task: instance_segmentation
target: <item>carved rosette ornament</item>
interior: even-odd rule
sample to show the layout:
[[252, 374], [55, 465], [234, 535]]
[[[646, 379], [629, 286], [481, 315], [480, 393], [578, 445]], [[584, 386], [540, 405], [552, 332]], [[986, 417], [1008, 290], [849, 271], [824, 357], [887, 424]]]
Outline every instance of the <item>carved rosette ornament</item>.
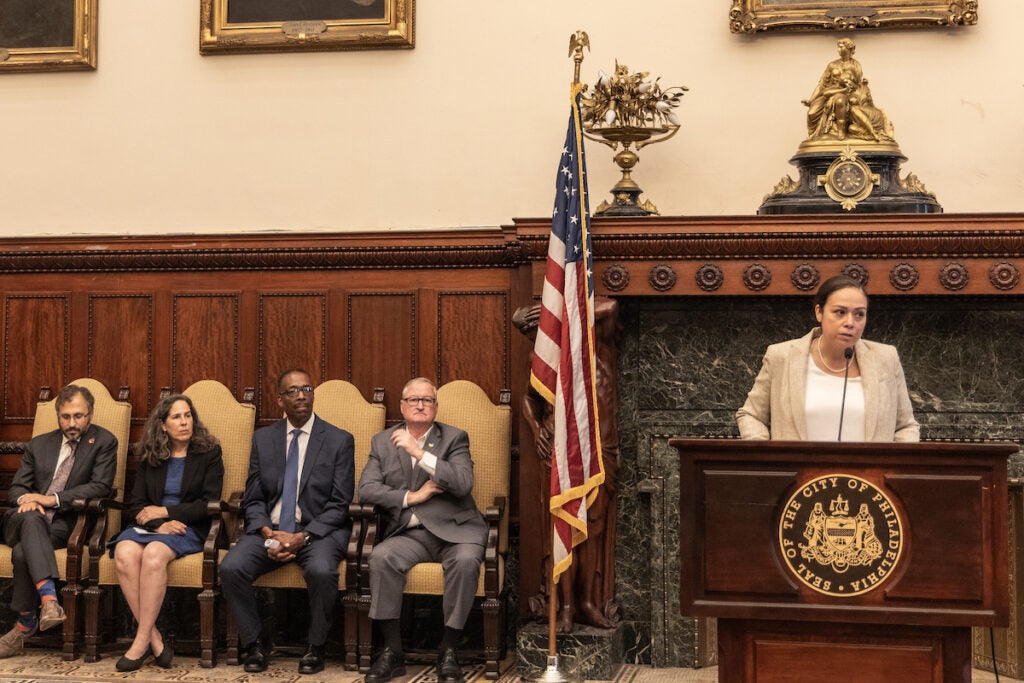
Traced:
[[1005, 291], [1015, 288], [1020, 283], [1020, 273], [1016, 266], [1006, 261], [1002, 261], [993, 265], [989, 271], [989, 279], [993, 287]]
[[816, 267], [808, 263], [803, 263], [796, 266], [792, 272], [790, 278], [793, 285], [798, 289], [804, 291], [808, 291], [816, 288], [820, 281], [820, 273]]
[[862, 286], [866, 287], [869, 281], [870, 274], [867, 268], [861, 264], [857, 263], [851, 263], [843, 266], [841, 273], [861, 283]]
[[649, 275], [649, 283], [651, 287], [657, 291], [663, 292], [672, 289], [675, 285], [677, 281], [677, 275], [671, 266], [664, 264], [659, 264], [651, 268]]
[[602, 277], [602, 281], [607, 290], [614, 292], [619, 292], [625, 289], [628, 285], [630, 281], [629, 269], [619, 264], [613, 264], [605, 269]]
[[966, 287], [969, 282], [969, 273], [967, 268], [960, 263], [950, 262], [945, 265], [940, 271], [939, 276], [940, 284], [946, 289], [952, 291], [957, 291]]
[[698, 268], [695, 275], [695, 279], [698, 287], [705, 292], [710, 292], [715, 291], [723, 285], [724, 281], [724, 273], [720, 267], [712, 263], [707, 263]]
[[889, 275], [890, 282], [894, 288], [903, 291], [908, 291], [913, 289], [917, 286], [919, 279], [919, 273], [916, 267], [911, 264], [905, 262], [901, 262], [892, 268]]
[[744, 270], [742, 278], [744, 284], [750, 291], [762, 291], [770, 285], [772, 277], [769, 268], [762, 264], [756, 263], [749, 266]]

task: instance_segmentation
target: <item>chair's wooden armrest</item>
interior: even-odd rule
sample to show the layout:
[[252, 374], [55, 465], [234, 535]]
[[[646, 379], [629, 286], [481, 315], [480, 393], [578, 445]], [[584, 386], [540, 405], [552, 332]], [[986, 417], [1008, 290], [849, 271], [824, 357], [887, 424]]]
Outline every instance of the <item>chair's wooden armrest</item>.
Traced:
[[502, 521], [507, 509], [507, 499], [503, 496], [496, 496], [491, 506], [487, 507], [484, 515], [488, 526], [487, 544], [485, 548], [484, 559], [484, 573], [485, 593], [490, 597], [495, 597], [501, 592], [502, 588], [499, 584], [499, 559]]
[[350, 589], [358, 590], [362, 581], [362, 568], [361, 557], [363, 550], [363, 542], [368, 520], [372, 517], [373, 511], [372, 506], [363, 505], [356, 503], [351, 503], [348, 509], [349, 517], [352, 522], [352, 528], [346, 552], [346, 586]]
[[491, 506], [487, 507], [484, 515], [489, 525], [498, 524], [504, 515], [507, 508], [507, 499], [503, 496], [496, 496]]
[[226, 531], [228, 545], [232, 547], [244, 533], [244, 516], [242, 506], [243, 491], [236, 491], [231, 494], [226, 501], [218, 501], [220, 508], [220, 512], [228, 515]]
[[[127, 509], [125, 503], [112, 497], [102, 498], [77, 499], [72, 502], [73, 510], [85, 513], [79, 515], [76, 524], [76, 531], [81, 523], [92, 524], [92, 532], [89, 538], [88, 544], [91, 556], [98, 556], [102, 551], [107, 540], [108, 533], [115, 530], [108, 530], [109, 523], [107, 512], [112, 509], [121, 510]], [[72, 538], [76, 535], [73, 530]], [[72, 542], [69, 538], [69, 547]]]
[[221, 507], [221, 511], [232, 514], [240, 514], [242, 511], [242, 502], [243, 492], [234, 492], [228, 499], [227, 501], [219, 501]]
[[359, 555], [363, 538], [363, 533], [366, 527], [365, 523], [366, 515], [364, 514], [366, 506], [355, 503], [349, 505], [348, 510], [348, 514], [352, 524], [352, 529], [346, 551], [346, 559], [349, 564], [358, 563]]
[[[361, 513], [363, 521], [362, 541], [359, 550], [359, 564], [360, 576], [369, 577], [369, 558], [376, 540], [381, 524], [381, 513], [372, 505], [361, 505]], [[360, 593], [369, 597], [369, 581], [360, 581]]]

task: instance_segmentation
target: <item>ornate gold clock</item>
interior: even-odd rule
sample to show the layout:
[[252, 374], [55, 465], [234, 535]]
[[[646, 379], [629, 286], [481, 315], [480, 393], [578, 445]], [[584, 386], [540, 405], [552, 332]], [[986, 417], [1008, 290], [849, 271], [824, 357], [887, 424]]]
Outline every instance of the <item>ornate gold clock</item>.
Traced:
[[856, 207], [858, 202], [862, 201], [870, 195], [874, 187], [880, 183], [880, 178], [849, 145], [840, 154], [831, 164], [824, 175], [819, 175], [817, 179], [818, 185], [824, 187], [829, 197], [842, 205], [843, 209], [850, 211]]

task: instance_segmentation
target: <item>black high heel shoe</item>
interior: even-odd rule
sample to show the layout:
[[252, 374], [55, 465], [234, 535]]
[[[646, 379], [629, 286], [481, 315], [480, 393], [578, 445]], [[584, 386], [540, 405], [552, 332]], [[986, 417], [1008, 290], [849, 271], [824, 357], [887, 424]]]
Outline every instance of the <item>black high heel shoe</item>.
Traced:
[[147, 650], [139, 659], [133, 659], [123, 656], [118, 660], [115, 666], [116, 670], [120, 672], [130, 672], [139, 670], [142, 666], [149, 655], [151, 651]]
[[154, 663], [163, 668], [167, 669], [171, 668], [174, 655], [174, 650], [165, 642], [164, 647], [160, 655], [154, 657]]

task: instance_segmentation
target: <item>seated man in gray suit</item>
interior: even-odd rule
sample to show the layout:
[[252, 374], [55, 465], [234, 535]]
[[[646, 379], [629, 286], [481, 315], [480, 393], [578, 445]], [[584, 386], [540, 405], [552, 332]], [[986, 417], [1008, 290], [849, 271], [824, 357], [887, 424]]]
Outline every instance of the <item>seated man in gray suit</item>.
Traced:
[[384, 525], [379, 537], [385, 539], [373, 547], [369, 562], [372, 599], [370, 613], [384, 639], [384, 647], [365, 678], [366, 683], [382, 683], [405, 673], [399, 620], [407, 572], [419, 562], [441, 562], [444, 573], [443, 617], [444, 631], [438, 658], [438, 680], [442, 683], [459, 683], [463, 675], [455, 651], [474, 600], [487, 537], [487, 525], [472, 496], [474, 477], [468, 435], [460, 429], [434, 421], [437, 411], [436, 387], [429, 379], [417, 378], [407, 383], [402, 392], [401, 411], [406, 421], [373, 437], [370, 456], [359, 482], [360, 503], [373, 504], [383, 513]]
[[354, 491], [354, 438], [349, 434], [313, 414], [314, 394], [310, 376], [302, 369], [284, 371], [278, 379], [278, 403], [287, 417], [254, 432], [247, 481], [243, 499], [246, 533], [223, 559], [219, 570], [225, 597], [238, 623], [239, 640], [245, 650], [244, 671], [261, 672], [268, 667], [268, 653], [260, 638], [261, 623], [252, 583], [259, 577], [293, 560], [301, 566], [308, 591], [310, 614], [307, 651], [298, 663], [299, 674], [314, 674], [324, 669], [324, 648], [338, 591], [338, 567], [346, 549], [352, 525], [347, 511]]
[[102, 498], [110, 495], [115, 475], [118, 442], [115, 436], [100, 426], [91, 424], [94, 398], [87, 388], [69, 384], [60, 391], [55, 402], [59, 428], [34, 438], [29, 442], [8, 492], [9, 502], [16, 507], [8, 510], [3, 517], [4, 542], [12, 547], [13, 579], [12, 608], [20, 613], [15, 627], [0, 639], [0, 659], [22, 652], [25, 637], [61, 624], [66, 617], [56, 597], [55, 580], [60, 576], [53, 549], [65, 548], [75, 522], [70, 503], [76, 498]]

